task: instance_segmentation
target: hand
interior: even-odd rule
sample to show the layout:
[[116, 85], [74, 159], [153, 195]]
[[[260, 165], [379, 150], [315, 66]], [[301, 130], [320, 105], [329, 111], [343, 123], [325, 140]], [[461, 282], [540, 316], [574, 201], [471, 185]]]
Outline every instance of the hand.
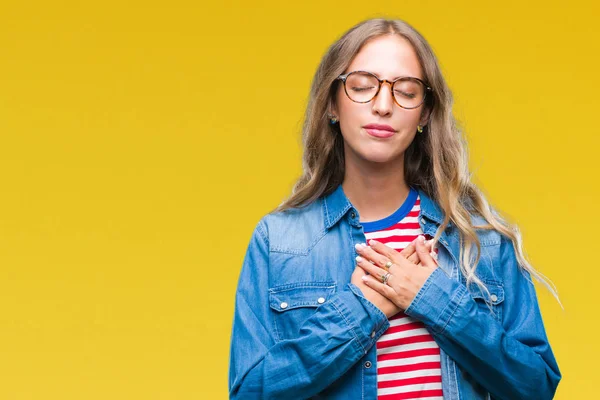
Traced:
[[[416, 245], [417, 237], [407, 246], [399, 253], [404, 256], [409, 261], [414, 264], [418, 265], [422, 265], [421, 260], [420, 260], [416, 251]], [[426, 247], [430, 253], [432, 257], [437, 263], [437, 256], [436, 252], [432, 250], [432, 245], [433, 239], [427, 240], [425, 242]], [[389, 251], [396, 251], [396, 250], [386, 246]]]
[[[362, 278], [367, 275], [364, 269], [357, 265], [351, 277], [351, 282], [359, 288], [365, 297], [385, 314], [388, 319], [402, 310], [391, 300], [373, 288], [368, 286]], [[395, 250], [390, 248], [387, 246], [380, 244], [390, 250], [405, 257], [414, 264], [420, 263], [416, 249], [416, 239], [399, 253]], [[430, 242], [425, 245], [426, 249], [430, 250], [431, 246]]]
[[[401, 309], [405, 310], [410, 304], [427, 279], [437, 267], [437, 263], [431, 255], [423, 236], [419, 236], [416, 241], [416, 254], [420, 260], [421, 266], [411, 262], [402, 254], [380, 242], [373, 240], [369, 241], [370, 247], [364, 246], [357, 250], [361, 259], [357, 265], [370, 275], [361, 276], [367, 286], [385, 297]], [[381, 277], [389, 271], [390, 275], [386, 285], [381, 282]], [[386, 271], [385, 265], [389, 260], [394, 264]]]
[[374, 289], [368, 286], [362, 278], [366, 275], [365, 270], [357, 265], [351, 276], [351, 282], [360, 289], [364, 297], [385, 314], [388, 319], [394, 315], [401, 311], [401, 309], [385, 296], [379, 293]]

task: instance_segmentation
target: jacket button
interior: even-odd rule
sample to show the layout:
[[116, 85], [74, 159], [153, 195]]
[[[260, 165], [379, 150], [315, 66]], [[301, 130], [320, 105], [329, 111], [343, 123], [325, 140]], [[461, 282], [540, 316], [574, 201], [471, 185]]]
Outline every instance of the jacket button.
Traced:
[[280, 305], [281, 308], [284, 309], [288, 307], [288, 303], [284, 302], [283, 301]]
[[325, 298], [321, 297], [320, 298], [319, 297], [317, 301], [320, 305], [321, 304], [325, 302]]
[[491, 297], [490, 297], [493, 302], [496, 302], [498, 299], [496, 295], [494, 294], [492, 294]]
[[372, 364], [370, 361], [366, 361], [364, 364], [364, 367], [367, 368], [371, 368]]
[[354, 219], [356, 216], [356, 214], [353, 210], [351, 213], [351, 217]]
[[371, 338], [374, 338], [376, 333], [377, 332], [373, 331], [371, 333]]

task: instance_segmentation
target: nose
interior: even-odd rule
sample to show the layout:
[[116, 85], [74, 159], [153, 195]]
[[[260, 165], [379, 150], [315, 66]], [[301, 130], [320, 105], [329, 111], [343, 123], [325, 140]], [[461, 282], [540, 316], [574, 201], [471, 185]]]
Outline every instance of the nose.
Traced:
[[381, 85], [380, 89], [378, 93], [373, 100], [373, 104], [372, 107], [373, 111], [381, 115], [386, 115], [391, 113], [393, 109], [394, 104], [394, 100], [392, 92], [392, 83], [386, 80], [384, 80]]

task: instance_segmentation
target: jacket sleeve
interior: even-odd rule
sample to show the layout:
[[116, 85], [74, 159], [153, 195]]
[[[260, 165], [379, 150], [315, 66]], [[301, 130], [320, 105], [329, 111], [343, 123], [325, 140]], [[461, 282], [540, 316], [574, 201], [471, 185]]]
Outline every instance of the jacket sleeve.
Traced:
[[242, 266], [236, 292], [229, 361], [229, 395], [231, 399], [281, 399], [286, 398], [303, 399], [316, 395], [341, 376], [363, 357], [389, 326], [386, 316], [363, 296], [359, 288], [350, 283], [330, 297], [328, 301], [317, 307], [315, 313], [302, 324], [297, 338], [276, 341], [273, 335], [272, 311], [269, 306], [269, 242], [265, 223], [261, 219], [253, 232]]
[[504, 276], [505, 296], [501, 323], [477, 305], [465, 285], [450, 278], [439, 268], [433, 272], [407, 309], [406, 314], [423, 321], [426, 326], [430, 327], [438, 344], [459, 366], [490, 392], [494, 398], [510, 400], [523, 399], [552, 399], [561, 378], [561, 374], [547, 338], [534, 287], [529, 273], [518, 266], [514, 246], [509, 239], [501, 234], [500, 253], [500, 267]]

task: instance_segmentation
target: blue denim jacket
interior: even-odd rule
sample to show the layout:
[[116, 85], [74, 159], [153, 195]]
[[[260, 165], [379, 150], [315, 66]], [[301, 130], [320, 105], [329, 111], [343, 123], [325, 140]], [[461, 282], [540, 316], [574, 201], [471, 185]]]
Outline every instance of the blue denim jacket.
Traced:
[[[366, 242], [358, 211], [349, 201], [340, 185], [334, 192], [303, 208], [265, 215], [257, 224], [251, 237], [241, 270], [236, 293], [229, 364], [229, 390], [231, 399], [377, 399], [376, 341], [390, 326], [385, 315], [363, 296], [359, 288], [350, 282], [355, 265], [355, 244]], [[438, 246], [438, 268], [432, 273], [404, 313], [422, 321], [440, 347], [444, 399], [551, 399], [562, 377], [546, 335], [534, 287], [529, 273], [519, 268], [512, 243], [496, 231], [477, 230], [483, 250], [476, 271], [491, 293], [491, 310], [475, 284], [467, 290], [466, 281], [458, 266], [459, 238], [455, 227], [451, 225], [442, 233]], [[433, 236], [443, 219], [442, 211], [434, 201], [419, 190], [421, 202], [420, 226], [424, 233]], [[473, 214], [472, 219], [477, 225], [486, 221]]]

